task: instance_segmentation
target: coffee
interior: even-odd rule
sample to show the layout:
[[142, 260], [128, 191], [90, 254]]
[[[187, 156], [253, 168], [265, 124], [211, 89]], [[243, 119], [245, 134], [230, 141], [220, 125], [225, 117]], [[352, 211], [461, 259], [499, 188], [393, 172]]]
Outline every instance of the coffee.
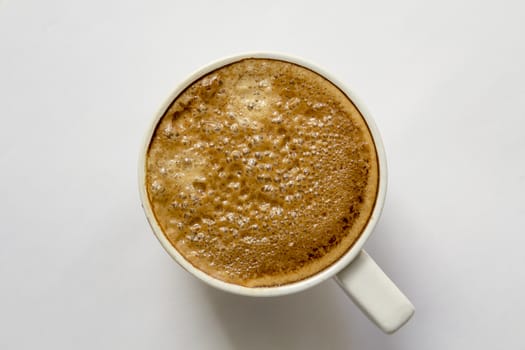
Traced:
[[197, 80], [177, 96], [157, 125], [148, 149], [146, 163], [146, 183], [148, 196], [155, 218], [169, 242], [195, 267], [216, 278], [231, 283], [250, 287], [273, 286], [295, 282], [313, 275], [329, 266], [341, 257], [359, 237], [368, 221], [375, 204], [378, 185], [379, 169], [375, 146], [365, 120], [349, 98], [331, 82], [307, 68], [281, 60], [252, 58], [241, 60], [220, 68]]

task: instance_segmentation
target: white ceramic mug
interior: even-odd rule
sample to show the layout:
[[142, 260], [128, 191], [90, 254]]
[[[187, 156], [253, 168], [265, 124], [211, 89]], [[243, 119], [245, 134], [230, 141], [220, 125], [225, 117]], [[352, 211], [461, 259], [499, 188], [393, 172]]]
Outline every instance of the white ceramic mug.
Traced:
[[[166, 251], [186, 270], [203, 281], [216, 288], [233, 293], [248, 296], [280, 296], [305, 290], [330, 278], [334, 278], [346, 293], [372, 321], [387, 333], [392, 333], [408, 321], [414, 312], [414, 307], [406, 297], [383, 272], [362, 248], [377, 224], [383, 207], [387, 185], [387, 173], [385, 153], [379, 132], [370, 114], [358, 97], [338, 80], [323, 70], [304, 60], [286, 55], [273, 53], [248, 53], [230, 57], [214, 62], [195, 72], [191, 75], [175, 89], [156, 114], [147, 133], [140, 152], [139, 167], [139, 189], [143, 208], [154, 233]], [[201, 77], [221, 67], [246, 58], [269, 58], [291, 62], [307, 68], [321, 75], [337, 86], [351, 99], [366, 121], [374, 141], [379, 163], [379, 187], [375, 206], [366, 227], [352, 247], [332, 265], [314, 275], [300, 281], [280, 286], [251, 288], [225, 282], [215, 278], [194, 267], [172, 246], [164, 234], [155, 218], [147, 194], [145, 178], [146, 156], [150, 141], [156, 126], [174, 99], [190, 85]]]

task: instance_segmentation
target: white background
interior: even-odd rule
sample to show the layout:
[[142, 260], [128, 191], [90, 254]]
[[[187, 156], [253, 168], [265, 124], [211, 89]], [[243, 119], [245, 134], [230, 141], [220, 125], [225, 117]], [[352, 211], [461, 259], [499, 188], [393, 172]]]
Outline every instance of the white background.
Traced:
[[[525, 232], [522, 225], [525, 214], [525, 7], [523, 1], [318, 1], [311, 5], [302, 1], [213, 2], [191, 1], [0, 1], [0, 349], [500, 349], [525, 349]], [[268, 299], [250, 299], [212, 290], [182, 270], [162, 249], [148, 227], [139, 204], [136, 174], [139, 145], [154, 113], [178, 82], [202, 65], [231, 54], [254, 50], [279, 51], [304, 57], [325, 68], [357, 92], [372, 111], [384, 139], [389, 163], [389, 189], [383, 218], [365, 247], [414, 303], [417, 310], [412, 320], [394, 335], [386, 336], [368, 321], [331, 280], [297, 295]]]

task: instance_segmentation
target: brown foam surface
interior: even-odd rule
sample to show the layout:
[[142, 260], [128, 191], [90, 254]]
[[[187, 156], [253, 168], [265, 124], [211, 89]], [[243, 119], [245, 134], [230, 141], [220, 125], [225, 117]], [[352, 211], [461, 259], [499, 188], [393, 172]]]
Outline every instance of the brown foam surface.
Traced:
[[172, 245], [197, 268], [221, 280], [250, 287], [280, 285], [304, 279], [329, 266], [350, 248], [365, 226], [375, 203], [378, 180], [378, 168], [375, 148], [369, 131], [358, 110], [339, 89], [312, 71], [291, 63], [266, 59], [245, 59], [212, 72], [194, 83], [177, 98], [160, 121], [152, 138], [147, 157], [146, 181], [149, 199], [157, 221]]

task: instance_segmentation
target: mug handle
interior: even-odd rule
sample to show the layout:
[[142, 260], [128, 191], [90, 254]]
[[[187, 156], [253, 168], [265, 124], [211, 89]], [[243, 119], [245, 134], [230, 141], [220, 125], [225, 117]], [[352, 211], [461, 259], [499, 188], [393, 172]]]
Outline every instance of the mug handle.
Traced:
[[372, 321], [381, 329], [385, 332], [389, 334], [393, 333], [406, 323], [414, 313], [415, 309], [413, 305], [365, 251], [361, 250], [357, 256], [347, 267], [337, 274], [334, 278], [344, 291], [363, 312]]

